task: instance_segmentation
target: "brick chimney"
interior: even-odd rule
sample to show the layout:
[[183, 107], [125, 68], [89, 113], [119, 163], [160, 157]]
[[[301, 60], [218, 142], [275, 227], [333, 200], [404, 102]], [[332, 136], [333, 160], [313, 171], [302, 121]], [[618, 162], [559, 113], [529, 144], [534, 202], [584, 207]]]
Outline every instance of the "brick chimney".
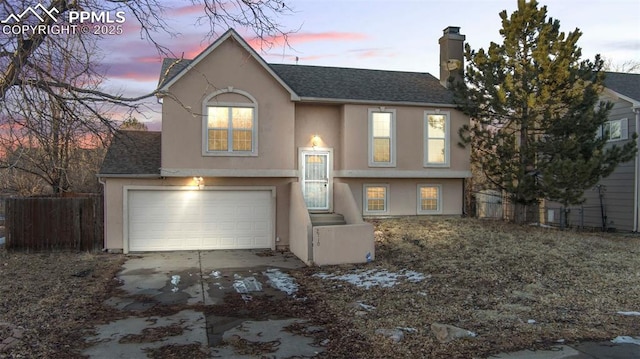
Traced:
[[450, 26], [443, 30], [443, 36], [439, 39], [440, 49], [440, 81], [443, 86], [448, 87], [448, 78], [453, 77], [455, 81], [463, 81], [464, 71], [464, 47], [465, 35], [460, 34], [460, 27]]

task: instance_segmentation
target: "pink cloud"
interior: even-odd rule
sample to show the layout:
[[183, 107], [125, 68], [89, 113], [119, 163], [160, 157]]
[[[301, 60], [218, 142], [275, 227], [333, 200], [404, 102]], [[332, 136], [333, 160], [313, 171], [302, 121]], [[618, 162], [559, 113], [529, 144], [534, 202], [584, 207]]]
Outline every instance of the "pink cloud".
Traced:
[[372, 48], [368, 49], [361, 49], [351, 50], [348, 52], [353, 53], [354, 53], [357, 58], [361, 58], [364, 59], [368, 58], [385, 57], [394, 57], [397, 55], [394, 53], [390, 53], [385, 50], [387, 49], [381, 48]]
[[159, 56], [138, 56], [140, 57], [135, 57], [132, 59], [134, 62], [143, 63], [149, 63], [156, 64], [161, 62], [161, 57]]
[[[169, 15], [178, 16], [183, 16], [196, 15], [200, 16], [205, 15], [205, 8], [203, 4], [194, 3], [195, 4], [178, 7], [169, 9], [168, 12]], [[215, 1], [216, 8], [220, 8], [221, 10], [225, 8], [230, 8], [234, 6], [234, 4], [228, 3], [223, 3], [219, 4]]]
[[139, 33], [141, 26], [138, 21], [129, 20], [120, 25], [121, 27], [122, 25], [122, 35], [117, 35], [120, 36], [128, 36], [135, 33]]
[[295, 62], [296, 60], [303, 64], [306, 62], [310, 62], [315, 60], [319, 60], [328, 58], [332, 58], [338, 56], [337, 54], [326, 54], [318, 55], [302, 56], [288, 55], [282, 56], [282, 54], [273, 53], [269, 53], [264, 55], [264, 57], [276, 60]]
[[149, 62], [132, 59], [131, 61], [106, 63], [102, 64], [106, 72], [107, 77], [114, 79], [122, 79], [143, 82], [157, 82], [159, 77], [161, 61]]
[[357, 57], [362, 58], [366, 58], [377, 57], [381, 54], [377, 51], [373, 50], [369, 50], [369, 51], [362, 52], [357, 55]]
[[159, 77], [159, 73], [149, 74], [151, 73], [143, 73], [127, 72], [125, 73], [120, 73], [110, 74], [110, 77], [115, 78], [131, 80], [144, 82], [157, 81]]
[[208, 45], [206, 44], [201, 44], [197, 45], [191, 46], [191, 48], [184, 51], [184, 56], [182, 56], [186, 59], [192, 59], [194, 58], [208, 47]]
[[177, 16], [190, 15], [196, 14], [201, 15], [204, 13], [204, 8], [202, 4], [193, 4], [191, 5], [183, 6], [175, 8], [170, 9], [168, 12], [169, 15]]
[[328, 41], [352, 41], [363, 40], [368, 37], [362, 33], [338, 32], [324, 32], [322, 33], [293, 33], [286, 36], [281, 35], [279, 36], [269, 37], [262, 39], [255, 37], [246, 41], [255, 49], [261, 49], [272, 46], [282, 46], [287, 43], [292, 46], [298, 44], [311, 42]]

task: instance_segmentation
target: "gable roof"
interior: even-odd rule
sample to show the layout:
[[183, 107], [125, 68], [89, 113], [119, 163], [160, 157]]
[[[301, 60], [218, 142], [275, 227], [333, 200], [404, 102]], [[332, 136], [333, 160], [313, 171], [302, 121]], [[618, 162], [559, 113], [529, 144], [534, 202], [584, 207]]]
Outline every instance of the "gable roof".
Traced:
[[193, 60], [182, 59], [168, 58], [164, 58], [162, 63], [160, 75], [158, 84], [158, 88], [161, 88], [169, 81], [188, 66]]
[[165, 58], [162, 64], [158, 87], [160, 91], [164, 91], [229, 37], [233, 37], [292, 94], [292, 100], [334, 102], [356, 102], [382, 104], [390, 103], [448, 105], [453, 107], [453, 93], [441, 85], [437, 78], [427, 73], [375, 70], [366, 69], [331, 67], [281, 64], [268, 64], [231, 28], [193, 60], [185, 59]]
[[155, 131], [141, 131], [121, 130], [116, 133], [106, 154], [99, 172], [99, 177], [117, 177], [123, 175], [127, 177], [137, 176], [144, 177], [159, 177], [161, 164], [161, 132]]
[[[279, 64], [268, 64], [273, 70], [303, 101], [362, 102], [389, 103], [440, 104], [453, 104], [453, 94], [440, 84], [439, 80], [427, 73], [407, 72], [346, 68]], [[189, 65], [192, 60], [165, 58], [161, 67], [160, 85], [169, 81]]]
[[427, 73], [376, 70], [348, 68], [276, 64], [270, 64], [277, 74], [297, 92], [303, 100], [345, 100], [375, 102], [431, 103], [440, 104], [453, 104], [453, 96], [451, 92], [441, 85], [439, 80]]
[[605, 87], [624, 99], [634, 104], [634, 106], [640, 106], [640, 74], [611, 72], [605, 72]]
[[[167, 91], [169, 87], [179, 79], [192, 68], [205, 58], [219, 46], [228, 39], [231, 38], [238, 42], [248, 53], [290, 93], [292, 100], [297, 100], [298, 96], [289, 86], [278, 77], [260, 55], [252, 48], [247, 43], [234, 29], [230, 28], [226, 32], [199, 54], [192, 60], [188, 60], [170, 61], [166, 68], [164, 59], [161, 74], [172, 73], [174, 76], [164, 76], [164, 82], [161, 75], [160, 81], [159, 92]], [[185, 61], [184, 64], [180, 62]]]

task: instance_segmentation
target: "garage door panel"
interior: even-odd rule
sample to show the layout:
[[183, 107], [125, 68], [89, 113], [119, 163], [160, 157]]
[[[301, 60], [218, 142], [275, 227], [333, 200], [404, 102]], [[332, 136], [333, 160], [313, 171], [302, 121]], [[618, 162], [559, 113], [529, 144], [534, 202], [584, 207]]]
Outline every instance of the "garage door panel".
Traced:
[[246, 221], [237, 221], [235, 226], [235, 230], [243, 232], [244, 231], [254, 231], [254, 229], [253, 222], [248, 221], [244, 220]]
[[246, 237], [241, 237], [239, 238], [238, 239], [238, 245], [248, 247], [246, 246], [251, 246], [256, 243], [254, 238]]
[[128, 221], [129, 251], [183, 250], [208, 249], [257, 248], [272, 248], [273, 232], [272, 196], [270, 191], [249, 190], [245, 191], [219, 191], [145, 190], [128, 190]]

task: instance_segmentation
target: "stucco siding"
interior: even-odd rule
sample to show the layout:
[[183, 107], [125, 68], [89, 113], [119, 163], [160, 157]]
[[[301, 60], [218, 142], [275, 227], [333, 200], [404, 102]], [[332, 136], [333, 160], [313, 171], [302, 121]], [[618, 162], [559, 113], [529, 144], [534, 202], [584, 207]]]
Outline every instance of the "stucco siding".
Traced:
[[333, 105], [296, 104], [295, 115], [295, 148], [290, 149], [297, 154], [296, 148], [306, 148], [313, 147], [314, 143], [314, 136], [317, 136], [316, 140], [316, 146], [323, 148], [332, 148], [334, 153], [333, 161], [333, 169], [341, 168], [342, 162], [340, 154], [342, 153], [341, 114], [341, 106]]
[[[425, 111], [435, 111], [450, 112], [450, 128], [448, 140], [448, 147], [450, 154], [450, 158], [448, 170], [455, 171], [468, 171], [470, 168], [469, 149], [457, 146], [459, 139], [457, 133], [461, 126], [469, 123], [468, 117], [456, 110], [445, 108], [440, 109], [424, 107], [402, 106], [385, 106], [384, 110], [395, 110], [396, 126], [395, 148], [396, 154], [396, 166], [388, 168], [375, 168], [385, 171], [402, 171], [429, 170], [433, 168], [424, 166], [424, 121]], [[342, 123], [342, 152], [340, 156], [342, 166], [336, 169], [355, 170], [365, 170], [370, 169], [368, 161], [369, 154], [368, 149], [368, 115], [369, 109], [376, 109], [380, 107], [361, 105], [344, 105]]]
[[[229, 38], [178, 80], [169, 89], [171, 96], [163, 97], [163, 108], [162, 165], [163, 169], [181, 168], [252, 169], [295, 169], [294, 137], [284, 135], [294, 133], [294, 107], [290, 93], [245, 50], [240, 44]], [[203, 101], [219, 90], [232, 92], [221, 94], [210, 101], [221, 103], [243, 103], [251, 100], [232, 91], [241, 91], [256, 99], [257, 144], [257, 156], [203, 156]]]
[[394, 216], [409, 215], [418, 215], [418, 185], [439, 185], [442, 189], [442, 196], [441, 200], [442, 208], [440, 215], [462, 215], [462, 179], [417, 179], [413, 178], [409, 179], [377, 178], [341, 178], [337, 181], [348, 184], [360, 209], [360, 213], [363, 213], [363, 186], [367, 184], [388, 185], [389, 191], [387, 196], [389, 209], [384, 215]]

